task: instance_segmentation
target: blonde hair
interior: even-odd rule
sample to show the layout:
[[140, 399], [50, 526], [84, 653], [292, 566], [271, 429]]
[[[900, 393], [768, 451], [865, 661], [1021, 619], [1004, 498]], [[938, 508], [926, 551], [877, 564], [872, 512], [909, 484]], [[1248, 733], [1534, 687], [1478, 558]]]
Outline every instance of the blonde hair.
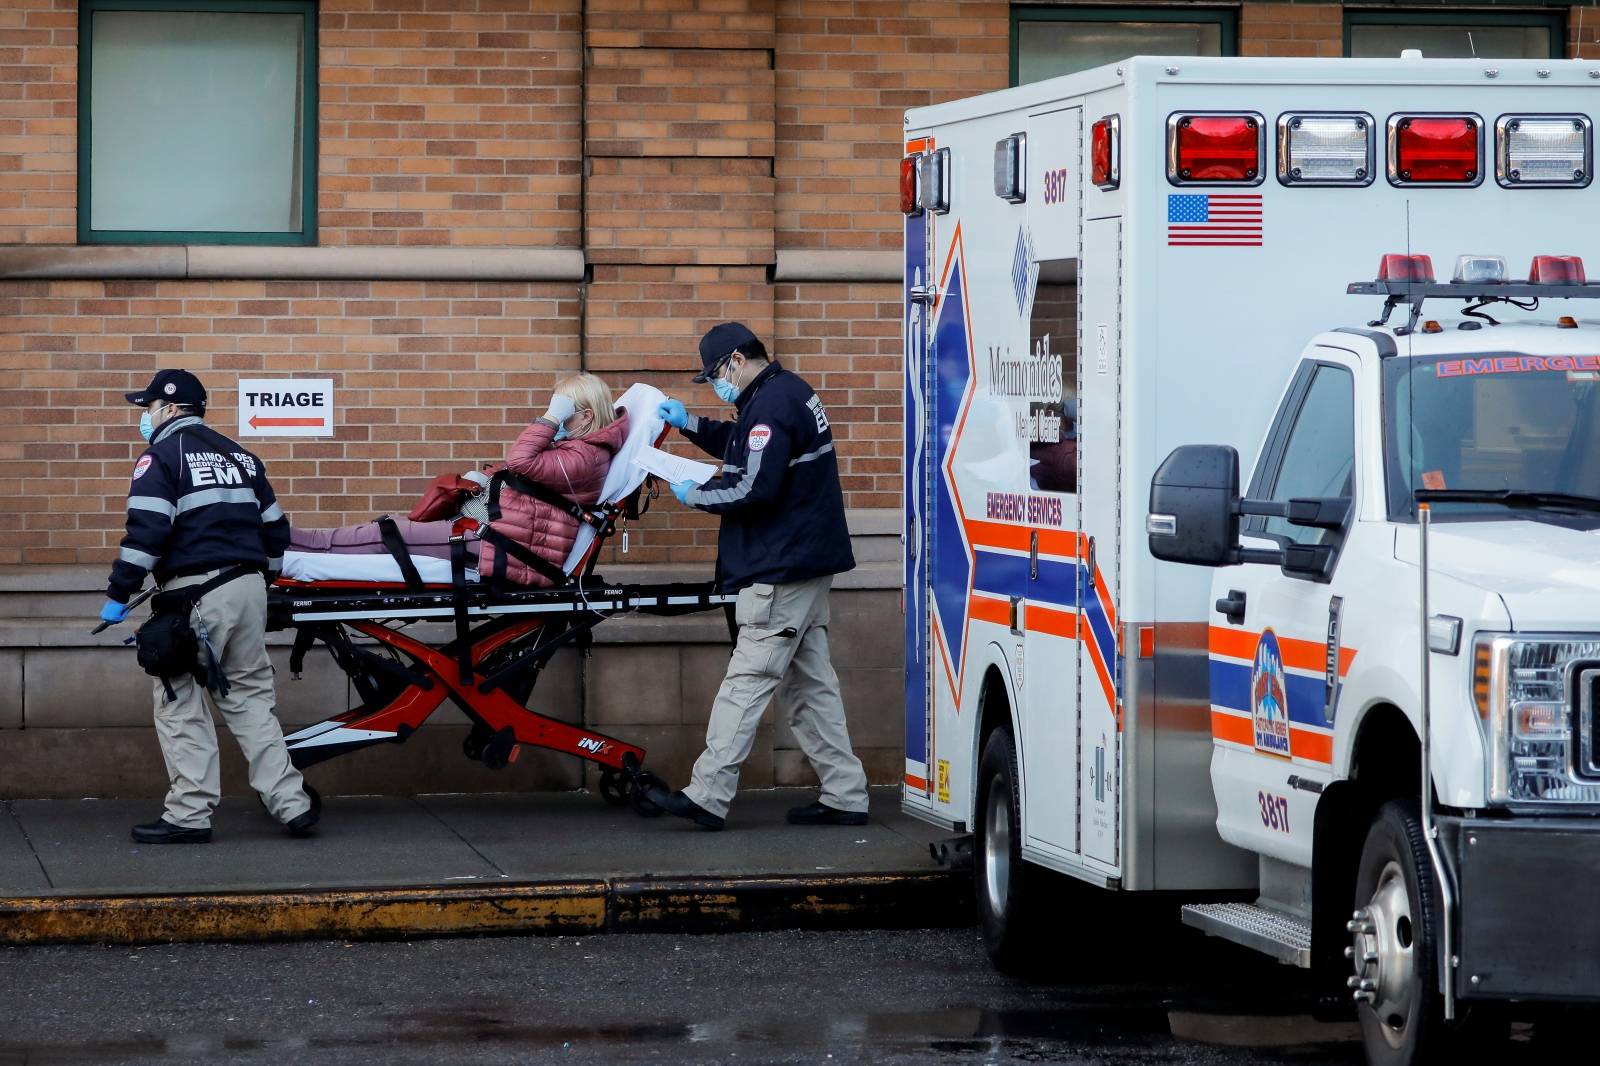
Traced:
[[587, 410], [593, 412], [593, 419], [588, 428], [569, 434], [573, 438], [582, 438], [606, 427], [617, 419], [612, 393], [604, 381], [593, 374], [581, 372], [559, 380], [552, 391], [572, 398], [579, 410]]

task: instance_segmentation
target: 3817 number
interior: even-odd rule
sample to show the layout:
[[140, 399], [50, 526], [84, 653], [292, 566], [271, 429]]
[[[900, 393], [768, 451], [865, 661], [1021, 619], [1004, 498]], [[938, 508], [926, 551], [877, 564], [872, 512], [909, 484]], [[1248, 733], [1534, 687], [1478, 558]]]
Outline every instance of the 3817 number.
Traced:
[[1288, 802], [1286, 798], [1258, 791], [1258, 801], [1263, 825], [1273, 830], [1285, 833], [1290, 833]]

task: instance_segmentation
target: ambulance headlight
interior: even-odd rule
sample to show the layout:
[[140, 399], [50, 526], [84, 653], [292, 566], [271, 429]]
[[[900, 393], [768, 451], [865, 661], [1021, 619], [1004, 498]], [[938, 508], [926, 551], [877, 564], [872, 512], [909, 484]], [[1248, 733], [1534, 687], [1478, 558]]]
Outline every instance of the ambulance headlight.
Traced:
[[1589, 119], [1582, 115], [1504, 115], [1496, 121], [1496, 178], [1503, 187], [1552, 186], [1585, 187], [1590, 183], [1592, 170], [1592, 127]]
[[1363, 113], [1338, 114], [1324, 113], [1285, 113], [1277, 119], [1279, 181], [1285, 185], [1331, 185], [1364, 186], [1371, 183], [1374, 176], [1375, 126], [1371, 116]]
[[1600, 804], [1600, 724], [1595, 721], [1600, 712], [1600, 638], [1522, 637], [1507, 635], [1482, 635], [1474, 647], [1475, 695], [1487, 748], [1487, 793], [1490, 804], [1517, 806], [1562, 803]]

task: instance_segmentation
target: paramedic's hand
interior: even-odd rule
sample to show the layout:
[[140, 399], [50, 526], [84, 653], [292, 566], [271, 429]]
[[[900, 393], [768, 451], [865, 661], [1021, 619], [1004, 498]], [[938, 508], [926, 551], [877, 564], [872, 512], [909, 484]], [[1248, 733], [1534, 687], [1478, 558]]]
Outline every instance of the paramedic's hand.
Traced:
[[571, 397], [561, 394], [553, 394], [549, 405], [542, 418], [560, 427], [564, 422], [575, 414], [577, 409], [575, 401]]
[[687, 497], [689, 493], [698, 487], [697, 483], [691, 480], [685, 480], [671, 485], [672, 492], [681, 504], [688, 506], [688, 502]]
[[119, 603], [108, 598], [101, 610], [99, 616], [102, 622], [108, 625], [119, 623], [124, 620], [128, 613], [128, 606], [124, 603]]
[[[668, 424], [681, 430], [687, 427], [688, 415], [682, 402], [676, 399], [670, 398], [658, 405], [657, 414]], [[675, 494], [678, 488], [674, 485]]]

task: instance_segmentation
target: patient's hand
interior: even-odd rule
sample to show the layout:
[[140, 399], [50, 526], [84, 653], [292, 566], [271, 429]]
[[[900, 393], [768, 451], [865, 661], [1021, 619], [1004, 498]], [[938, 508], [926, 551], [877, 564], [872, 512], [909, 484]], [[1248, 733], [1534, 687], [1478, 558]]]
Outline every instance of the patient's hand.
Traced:
[[577, 405], [571, 397], [557, 393], [552, 395], [548, 409], [542, 417], [559, 427], [576, 413]]

